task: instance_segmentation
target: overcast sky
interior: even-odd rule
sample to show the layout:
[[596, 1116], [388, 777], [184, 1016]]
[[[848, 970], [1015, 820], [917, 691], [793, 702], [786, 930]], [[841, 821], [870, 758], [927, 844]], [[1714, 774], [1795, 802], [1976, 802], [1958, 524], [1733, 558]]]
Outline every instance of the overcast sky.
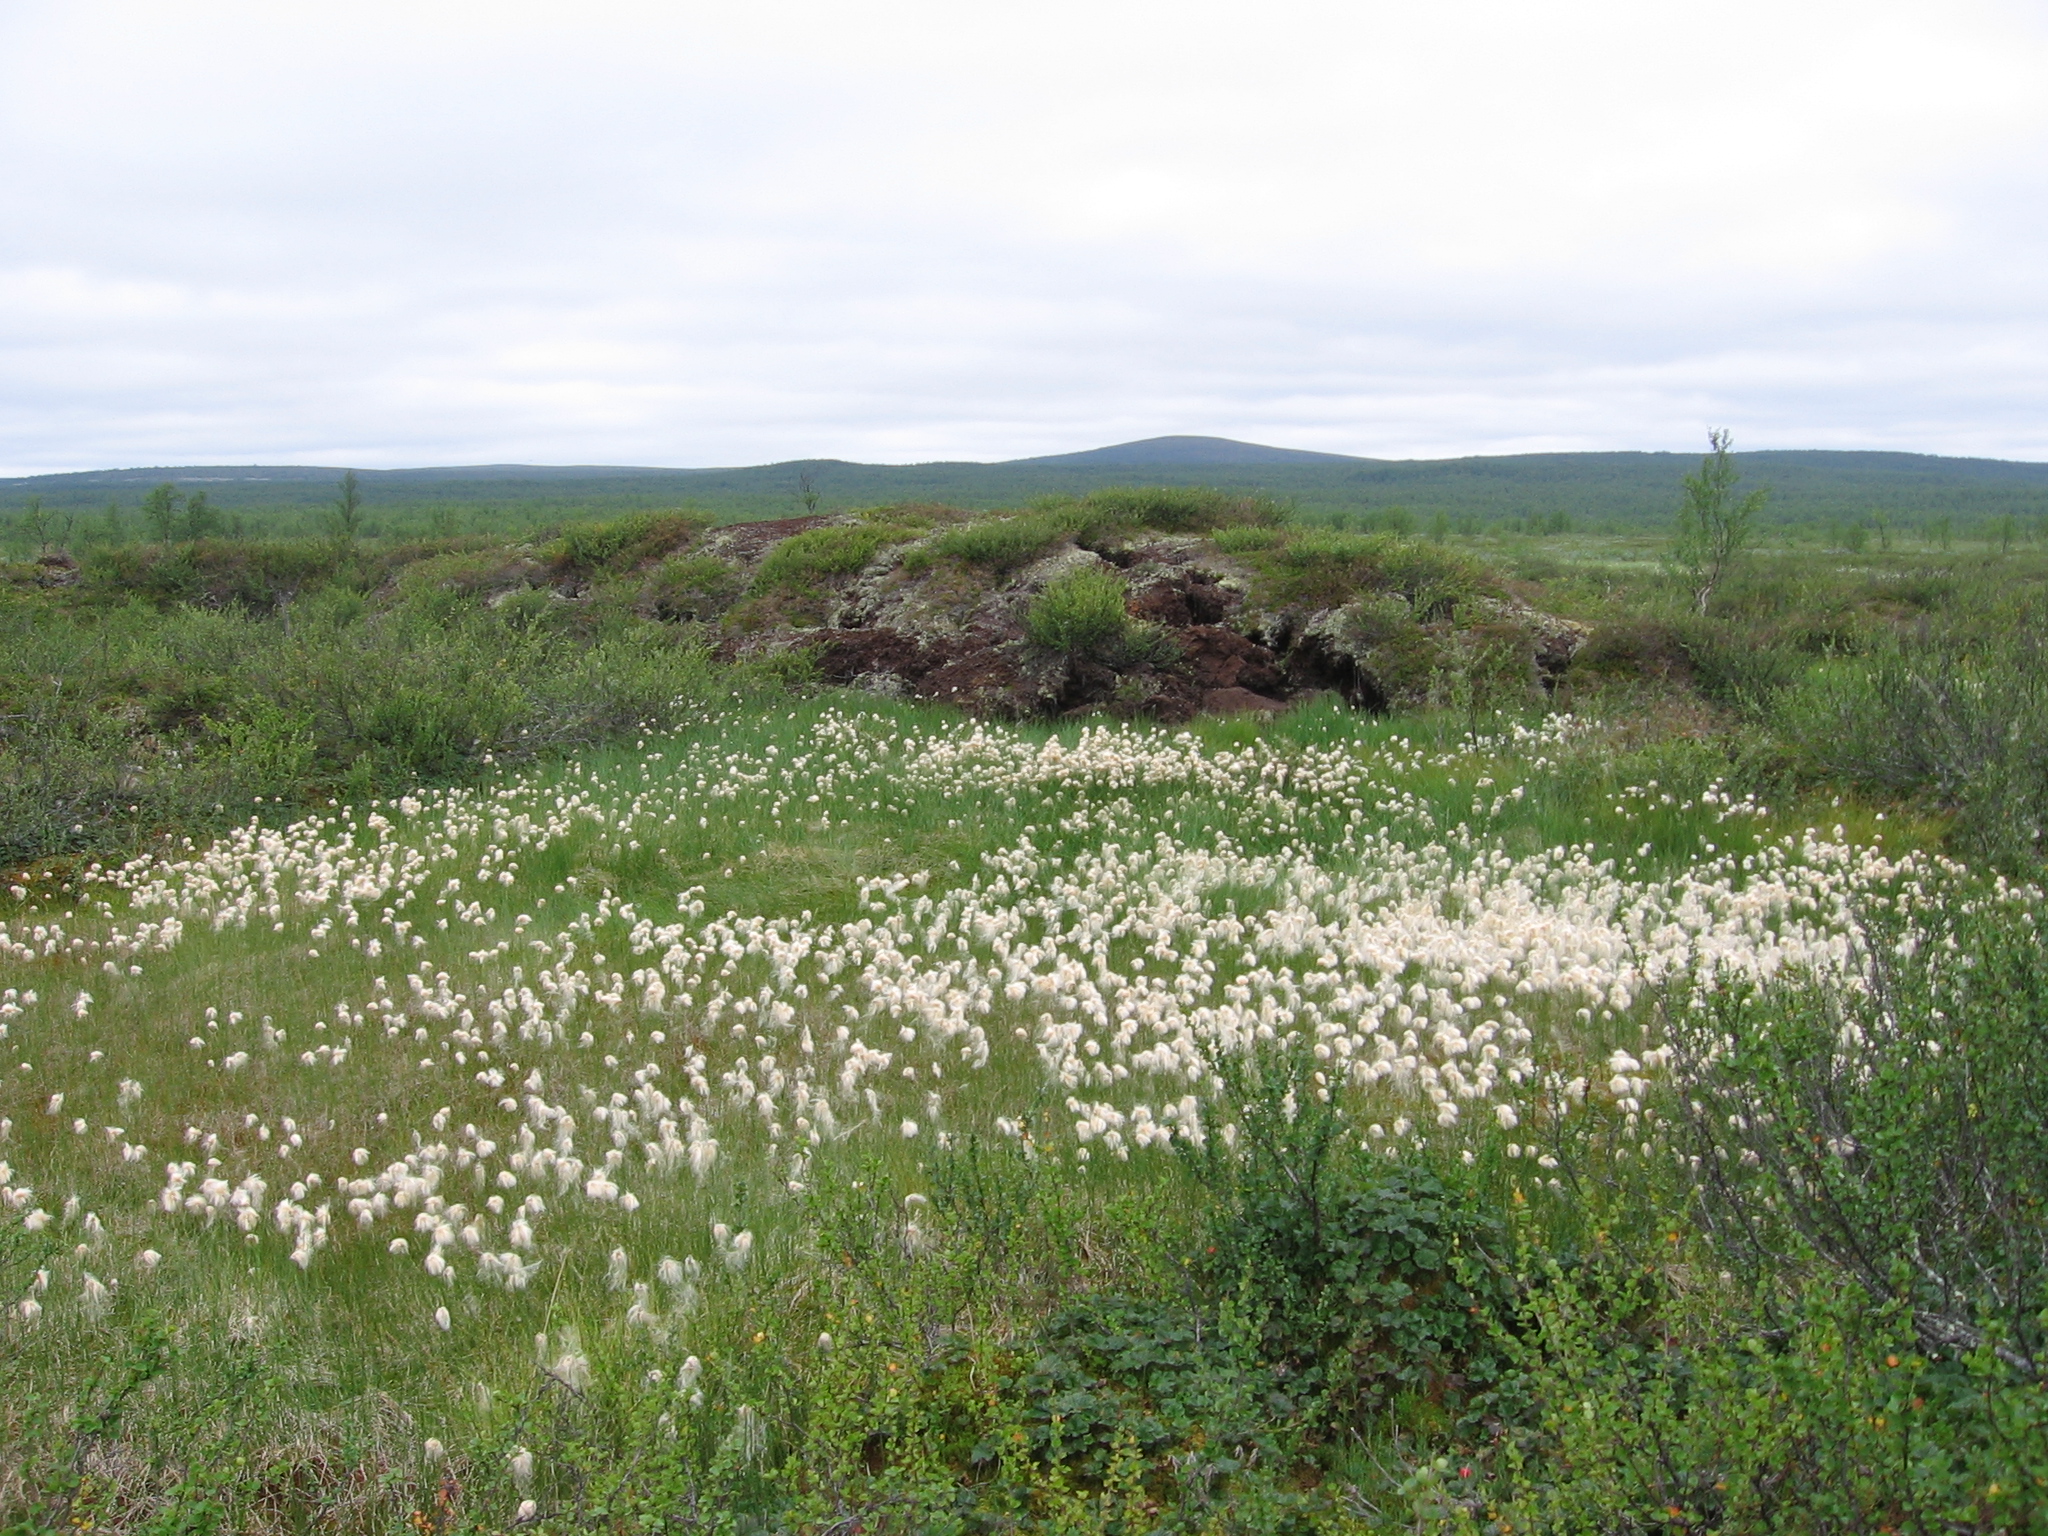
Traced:
[[1382, 0], [619, 3], [7, 3], [0, 7], [0, 474], [162, 463], [306, 462], [370, 467], [487, 462], [731, 465], [819, 455], [885, 461], [1009, 458], [1181, 431], [1396, 458], [1546, 449], [1703, 447], [1709, 425], [1731, 425], [1739, 447], [1867, 447], [2048, 459], [2048, 3], [1957, 1]]

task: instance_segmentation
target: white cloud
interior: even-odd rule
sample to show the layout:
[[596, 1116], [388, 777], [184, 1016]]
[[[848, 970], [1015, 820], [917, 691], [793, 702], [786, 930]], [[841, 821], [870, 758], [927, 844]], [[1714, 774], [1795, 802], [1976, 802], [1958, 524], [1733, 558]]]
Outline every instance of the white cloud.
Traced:
[[179, 461], [736, 463], [817, 453], [867, 458], [1008, 457], [1167, 431], [1211, 431], [1350, 452], [1425, 454], [1537, 447], [1692, 446], [1711, 419], [1750, 445], [1864, 445], [2048, 457], [2048, 36], [2034, 7], [1985, 3], [1626, 3], [878, 4], [770, 3], [749, 6], [377, 4], [328, 7], [19, 4], [0, 14], [0, 457], [7, 470]]

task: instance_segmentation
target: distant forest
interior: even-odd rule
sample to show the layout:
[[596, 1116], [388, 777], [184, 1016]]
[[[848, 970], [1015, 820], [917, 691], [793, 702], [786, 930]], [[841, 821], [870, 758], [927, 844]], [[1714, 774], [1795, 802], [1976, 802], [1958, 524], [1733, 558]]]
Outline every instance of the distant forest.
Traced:
[[[1270, 494], [1292, 504], [1305, 521], [1355, 529], [1381, 528], [1441, 536], [1654, 533], [1669, 528], [1684, 475], [1698, 466], [1698, 455], [1678, 453], [1571, 453], [1392, 461], [1293, 454], [1211, 439], [1166, 439], [1124, 448], [1003, 463], [863, 464], [827, 459], [712, 470], [521, 466], [361, 471], [362, 536], [375, 539], [507, 533], [632, 511], [689, 507], [731, 522], [919, 501], [986, 509], [1128, 484], [1198, 485]], [[1831, 541], [1853, 549], [1868, 540], [2037, 542], [2048, 538], [2048, 464], [1877, 452], [1764, 451], [1738, 454], [1746, 486], [1771, 488], [1763, 525], [1799, 542]], [[133, 468], [0, 481], [0, 546], [15, 556], [160, 537], [144, 505], [157, 486], [171, 484], [188, 536], [275, 538], [318, 533], [335, 500], [339, 466]]]

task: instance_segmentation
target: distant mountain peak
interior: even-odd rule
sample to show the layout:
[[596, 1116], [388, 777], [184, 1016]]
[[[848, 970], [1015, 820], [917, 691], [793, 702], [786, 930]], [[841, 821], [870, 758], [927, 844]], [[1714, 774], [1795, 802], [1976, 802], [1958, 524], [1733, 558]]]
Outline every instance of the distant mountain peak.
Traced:
[[1195, 435], [1168, 435], [1071, 453], [1005, 461], [1013, 465], [1093, 467], [1118, 466], [1241, 466], [1324, 463], [1333, 464], [1368, 462], [1354, 456], [1268, 446], [1219, 437]]

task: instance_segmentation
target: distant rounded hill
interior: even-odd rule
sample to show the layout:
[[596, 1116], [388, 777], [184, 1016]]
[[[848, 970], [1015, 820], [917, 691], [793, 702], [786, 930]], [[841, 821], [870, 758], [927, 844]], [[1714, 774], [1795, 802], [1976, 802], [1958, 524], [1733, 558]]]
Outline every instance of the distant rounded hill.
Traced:
[[1301, 464], [1354, 465], [1375, 462], [1354, 456], [1268, 446], [1219, 437], [1191, 435], [1168, 435], [1071, 453], [1005, 461], [1012, 466], [1032, 465], [1085, 467], [1220, 466], [1292, 465]]

